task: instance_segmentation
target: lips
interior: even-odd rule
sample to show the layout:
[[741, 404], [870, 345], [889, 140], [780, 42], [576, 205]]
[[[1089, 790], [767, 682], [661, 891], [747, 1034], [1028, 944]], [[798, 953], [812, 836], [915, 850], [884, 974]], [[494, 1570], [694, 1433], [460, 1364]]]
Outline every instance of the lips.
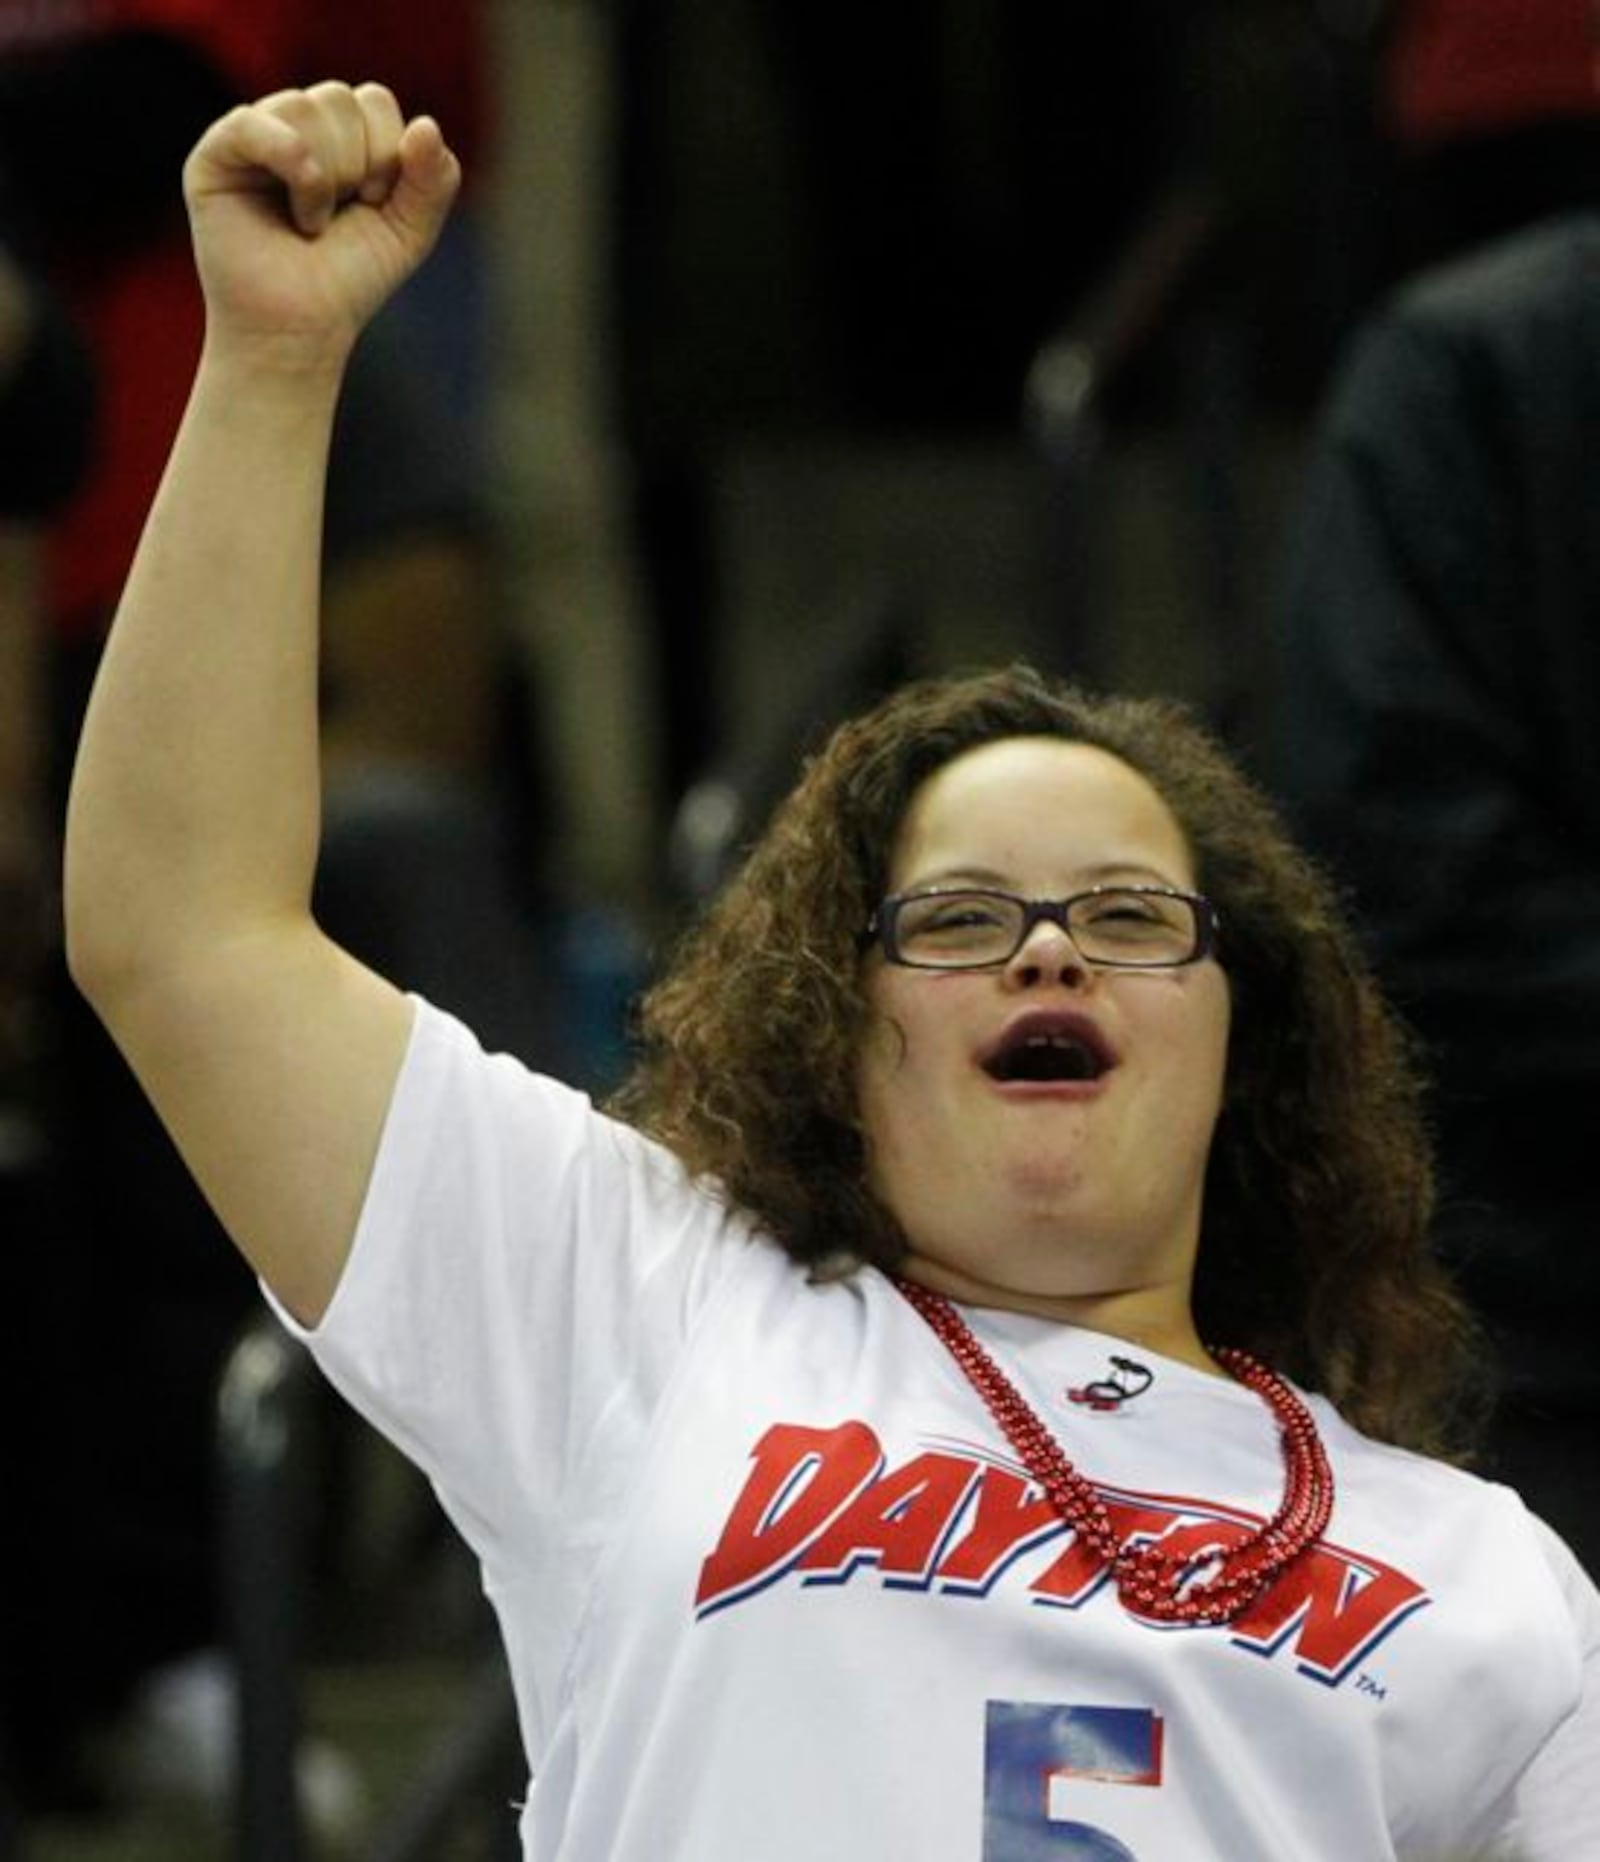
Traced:
[[1072, 1084], [1097, 1082], [1116, 1065], [1117, 1058], [1102, 1032], [1089, 1017], [1069, 1012], [1032, 1011], [1012, 1021], [996, 1041], [979, 1055], [979, 1063], [990, 1078], [1001, 1084]]

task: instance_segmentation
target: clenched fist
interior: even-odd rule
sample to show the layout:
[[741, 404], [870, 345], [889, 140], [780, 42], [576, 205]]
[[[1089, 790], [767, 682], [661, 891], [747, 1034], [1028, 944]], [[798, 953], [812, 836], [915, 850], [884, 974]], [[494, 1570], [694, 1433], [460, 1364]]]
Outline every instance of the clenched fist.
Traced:
[[382, 85], [326, 82], [304, 90], [285, 90], [233, 110], [207, 130], [185, 164], [184, 181], [198, 267], [206, 299], [208, 348], [246, 347], [285, 366], [339, 365], [367, 321], [427, 255], [459, 188], [460, 167], [431, 117], [404, 118], [394, 95]]

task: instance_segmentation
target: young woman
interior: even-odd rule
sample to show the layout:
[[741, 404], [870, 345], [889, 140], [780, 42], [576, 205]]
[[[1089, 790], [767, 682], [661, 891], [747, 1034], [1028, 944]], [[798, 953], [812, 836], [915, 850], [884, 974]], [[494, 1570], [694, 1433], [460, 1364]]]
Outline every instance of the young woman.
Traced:
[[427, 251], [456, 181], [440, 132], [374, 87], [321, 86], [232, 113], [201, 140], [186, 173], [209, 330], [194, 397], [124, 599], [85, 732], [69, 825], [68, 912], [74, 965], [243, 1251], [339, 1388], [422, 1465], [478, 1557], [504, 1633], [534, 1780], [522, 1827], [529, 1858], [1141, 1860], [1600, 1855], [1600, 1813], [1585, 1782], [1600, 1738], [1600, 1601], [1567, 1552], [1514, 1498], [1439, 1459], [1470, 1333], [1425, 1252], [1429, 1180], [1411, 1072], [1323, 887], [1207, 738], [1167, 707], [1083, 699], [1020, 670], [914, 687], [836, 736], [645, 1006], [643, 1058], [614, 1115], [478, 1046], [462, 1026], [358, 966], [323, 937], [307, 909], [316, 843], [316, 555], [321, 473], [340, 372], [365, 319]]

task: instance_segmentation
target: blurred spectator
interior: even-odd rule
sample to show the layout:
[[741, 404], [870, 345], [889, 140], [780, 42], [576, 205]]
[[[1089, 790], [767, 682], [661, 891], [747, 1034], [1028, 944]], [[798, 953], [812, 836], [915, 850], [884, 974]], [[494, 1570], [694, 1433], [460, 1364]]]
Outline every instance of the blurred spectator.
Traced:
[[5, 1531], [0, 1540], [0, 1712], [0, 1855], [10, 1855], [18, 1833], [21, 1739], [29, 1704], [18, 1697], [14, 1683], [23, 1666], [27, 1602], [38, 1599], [48, 1557], [47, 1538], [18, 1513], [21, 1496], [42, 1500], [61, 1471], [41, 1466], [36, 1410], [52, 1383], [41, 1357], [38, 1292], [51, 1260], [52, 1233], [39, 1138], [36, 1074], [39, 978], [52, 922], [54, 843], [43, 783], [40, 658], [41, 626], [37, 608], [37, 527], [72, 491], [85, 463], [92, 398], [87, 356], [55, 298], [0, 233], [0, 1304], [12, 1318], [6, 1349], [0, 1353], [0, 1483], [8, 1497]]
[[41, 958], [54, 859], [44, 783], [41, 652], [36, 555], [37, 527], [73, 492], [86, 464], [93, 384], [86, 350], [56, 298], [7, 243], [0, 218], [0, 1107], [15, 1099], [30, 1038], [31, 1002]]
[[[0, 0], [0, 188], [41, 262], [51, 269], [93, 346], [104, 384], [101, 423], [91, 480], [52, 539], [51, 611], [69, 641], [96, 640], [108, 620], [184, 402], [200, 340], [201, 316], [177, 180], [198, 129], [236, 100], [286, 83], [347, 73], [353, 60], [367, 76], [391, 83], [411, 108], [433, 108], [447, 120], [470, 177], [490, 158], [482, 10], [468, 3], [439, 12], [410, 0], [370, 0], [330, 9], [307, 0], [263, 0], [244, 8], [218, 0]], [[451, 318], [429, 317], [424, 338], [408, 304], [399, 311], [409, 334], [433, 345], [427, 360], [459, 408], [464, 382], [479, 390], [481, 336], [469, 258], [440, 266], [455, 294]], [[88, 118], [99, 126], [94, 158], [72, 141], [72, 128]], [[123, 151], [114, 164], [100, 158], [106, 147]], [[375, 70], [372, 46], [386, 48]]]
[[840, 3], [769, 7], [758, 0], [627, 0], [617, 11], [619, 107], [615, 271], [621, 419], [634, 473], [636, 539], [659, 644], [666, 792], [674, 800], [733, 734], [715, 703], [726, 645], [715, 637], [721, 563], [713, 492], [728, 450], [753, 438], [1014, 436], [1025, 376], [1036, 347], [1106, 266], [1194, 149], [1194, 48], [1209, 15], [1179, 0], [1118, 9], [946, 0], [913, 9]]
[[[564, 1064], [541, 857], [524, 824], [539, 819], [530, 691], [501, 621], [483, 449], [483, 294], [469, 199], [447, 254], [364, 340], [340, 413], [326, 527], [325, 791], [328, 821], [317, 908], [351, 948], [483, 1022], [489, 1038], [542, 1064]], [[22, 1785], [34, 1800], [80, 1800], [95, 1784], [80, 1772], [88, 1734], [123, 1709], [140, 1678], [219, 1635], [213, 1566], [213, 1394], [222, 1360], [257, 1296], [120, 1060], [66, 981], [56, 952], [46, 1002], [50, 1044], [46, 1106], [54, 1196], [48, 1266], [23, 1289], [35, 1434], [31, 1479], [12, 1490], [20, 1532], [38, 1547], [11, 1684], [26, 1692]], [[0, 209], [69, 305], [93, 355], [99, 411], [86, 481], [45, 532], [41, 606], [53, 700], [48, 739], [55, 810], [110, 615], [192, 379], [202, 322], [178, 180], [197, 133], [235, 99], [302, 79], [344, 74], [387, 80], [410, 106], [435, 109], [473, 172], [488, 154], [488, 103], [481, 9], [374, 0], [331, 8], [303, 0], [0, 0]], [[399, 892], [370, 883], [373, 870], [432, 876]], [[17, 457], [6, 435], [0, 473]]]
[[[1370, 269], [1348, 255], [1361, 178], [1352, 175], [1355, 110], [1318, 9], [1265, 0], [1148, 0], [1135, 7], [1041, 6], [1030, 0], [938, 0], [914, 8], [825, 1], [778, 7], [759, 0], [625, 0], [614, 11], [620, 105], [614, 277], [621, 419], [633, 469], [635, 540], [659, 646], [666, 791], [671, 797], [737, 745], [744, 721], [720, 716], [715, 702], [728, 646], [715, 632], [727, 595], [717, 484], [731, 457], [788, 444], [858, 456], [862, 444], [974, 453], [1020, 446], [1025, 381], [1045, 342], [1116, 312], [1116, 367], [1097, 373], [1097, 396], [1114, 372], [1118, 425], [1193, 423], [1212, 501], [1256, 396], [1302, 407]], [[1201, 233], [1169, 272], [1173, 227], [1194, 203]], [[1065, 605], [1086, 578], [1075, 555]]]
[[86, 462], [92, 391], [84, 346], [55, 295], [8, 243], [0, 220], [0, 417], [6, 441], [0, 448], [0, 521], [35, 521], [52, 513], [74, 490]]
[[1436, 1061], [1444, 1191], [1440, 1237], [1505, 1350], [1506, 1387], [1492, 1446], [1493, 1464], [1600, 1571], [1600, 1373], [1592, 1327], [1600, 1302], [1600, 1193], [1593, 1164], [1600, 1117], [1600, 447], [1600, 213], [1553, 219], [1417, 280], [1370, 321], [1355, 344], [1319, 424], [1279, 608], [1282, 660], [1275, 773], [1307, 837], [1351, 884], [1381, 969]]

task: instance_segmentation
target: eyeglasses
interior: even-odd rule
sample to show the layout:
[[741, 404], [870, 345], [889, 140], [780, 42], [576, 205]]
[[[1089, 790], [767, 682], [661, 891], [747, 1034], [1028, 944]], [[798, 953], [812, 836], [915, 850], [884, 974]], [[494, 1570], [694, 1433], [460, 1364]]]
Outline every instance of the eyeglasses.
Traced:
[[1029, 900], [996, 890], [940, 888], [889, 896], [882, 901], [863, 935], [863, 945], [878, 941], [888, 962], [909, 967], [946, 970], [977, 969], [1005, 964], [1020, 950], [1037, 923], [1047, 920], [1062, 928], [1086, 964], [1117, 969], [1175, 968], [1197, 962], [1214, 951], [1219, 922], [1213, 906], [1201, 895], [1155, 886], [1097, 888], [1059, 900]]

